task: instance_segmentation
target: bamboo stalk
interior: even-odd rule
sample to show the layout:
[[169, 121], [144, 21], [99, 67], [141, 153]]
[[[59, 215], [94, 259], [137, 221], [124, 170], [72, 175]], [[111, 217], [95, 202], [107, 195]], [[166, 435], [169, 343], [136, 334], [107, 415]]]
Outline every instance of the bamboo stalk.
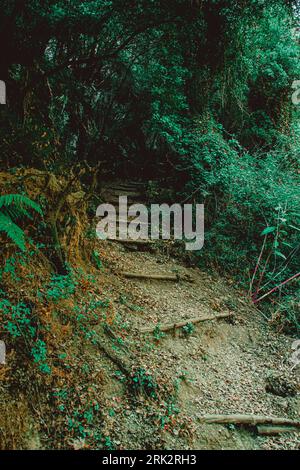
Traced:
[[300, 432], [300, 428], [296, 426], [272, 426], [259, 425], [257, 428], [258, 434], [263, 435], [275, 435], [283, 433], [285, 433]]
[[[206, 321], [215, 320], [230, 317], [234, 315], [231, 313], [227, 313], [225, 314], [221, 314], [213, 316], [201, 317], [195, 318], [191, 318], [184, 321], [175, 323], [165, 324], [159, 326], [159, 330], [164, 332], [169, 330], [181, 328], [186, 325], [190, 323], [195, 324]], [[140, 330], [142, 334], [143, 333], [153, 332], [156, 330], [157, 326], [156, 327], [144, 328]]]
[[108, 237], [107, 240], [125, 244], [145, 245], [153, 245], [154, 243], [154, 241], [153, 240], [139, 239], [135, 240], [131, 239], [126, 239], [112, 238]]
[[145, 279], [156, 280], [161, 280], [172, 281], [176, 282], [179, 281], [179, 276], [177, 275], [164, 275], [148, 274], [138, 273], [126, 272], [122, 272], [123, 276], [127, 278]]
[[254, 301], [255, 304], [259, 302], [277, 290], [281, 287], [285, 285], [289, 282], [299, 277], [300, 276], [300, 272], [281, 283], [277, 286], [262, 296], [258, 299]]
[[276, 418], [258, 415], [231, 414], [227, 415], [219, 415], [215, 414], [213, 415], [205, 415], [199, 418], [201, 422], [209, 423], [222, 424], [235, 424], [256, 426], [257, 425], [267, 425], [290, 426], [300, 428], [300, 421], [294, 421], [290, 419], [282, 418]]

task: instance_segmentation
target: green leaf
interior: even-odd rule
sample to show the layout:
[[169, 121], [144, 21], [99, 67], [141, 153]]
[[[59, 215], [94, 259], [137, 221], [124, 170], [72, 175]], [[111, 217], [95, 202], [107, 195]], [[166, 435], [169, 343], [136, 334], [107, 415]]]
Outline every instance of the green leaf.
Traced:
[[261, 234], [261, 236], [267, 235], [273, 233], [276, 229], [276, 227], [270, 226], [272, 227], [268, 227], [263, 230]]
[[4, 195], [0, 196], [0, 208], [4, 207], [8, 207], [13, 205], [18, 209], [23, 208], [24, 206], [29, 208], [35, 211], [41, 215], [42, 215], [42, 211], [40, 206], [29, 198], [23, 195], [19, 194], [6, 194], [8, 195]]
[[285, 255], [280, 252], [276, 250], [275, 253], [275, 255], [282, 258], [286, 260], [287, 259]]
[[24, 234], [23, 230], [16, 225], [11, 219], [11, 218], [5, 215], [0, 212], [0, 231], [4, 231], [11, 240], [23, 251], [25, 251], [25, 241]]
[[294, 229], [295, 230], [300, 231], [300, 228], [297, 227], [293, 225], [288, 225], [289, 227]]
[[26, 209], [27, 208], [33, 210], [42, 215], [42, 211], [40, 206], [36, 203], [27, 197], [20, 194], [8, 194], [0, 196], [0, 231], [5, 232], [10, 239], [23, 251], [27, 250], [26, 249], [25, 244], [25, 239], [24, 232], [13, 220], [22, 217], [30, 217], [30, 215]]

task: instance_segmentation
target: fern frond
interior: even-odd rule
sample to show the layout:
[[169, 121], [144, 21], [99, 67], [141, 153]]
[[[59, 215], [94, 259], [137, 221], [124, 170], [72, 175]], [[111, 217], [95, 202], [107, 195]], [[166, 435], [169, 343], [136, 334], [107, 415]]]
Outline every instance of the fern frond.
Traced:
[[14, 207], [21, 210], [25, 207], [29, 208], [42, 215], [42, 210], [40, 206], [29, 198], [23, 195], [17, 194], [6, 194], [8, 195], [4, 195], [0, 196], [0, 209], [3, 207], [16, 206]]
[[22, 251], [26, 251], [25, 243], [25, 239], [23, 230], [14, 223], [11, 218], [7, 216], [0, 212], [0, 231], [4, 231], [7, 235]]
[[33, 216], [25, 209], [24, 208], [20, 209], [12, 205], [12, 206], [5, 207], [1, 212], [5, 215], [16, 221], [17, 219], [23, 217], [21, 218], [26, 217], [31, 220], [33, 219]]

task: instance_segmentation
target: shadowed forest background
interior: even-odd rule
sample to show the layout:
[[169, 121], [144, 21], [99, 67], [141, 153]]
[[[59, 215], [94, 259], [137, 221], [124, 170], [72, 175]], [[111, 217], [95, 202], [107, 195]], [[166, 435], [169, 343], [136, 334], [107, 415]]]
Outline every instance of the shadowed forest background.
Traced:
[[[66, 396], [75, 392], [72, 404], [78, 399], [73, 384], [67, 393], [62, 383], [69, 371], [58, 373], [59, 364], [54, 361], [55, 339], [51, 324], [41, 316], [53, 301], [50, 316], [55, 312], [64, 329], [71, 325], [66, 312], [74, 308], [72, 328], [93, 343], [99, 342], [79, 306], [68, 303], [78, 287], [95, 283], [85, 271], [88, 264], [101, 271], [103, 261], [95, 243], [92, 227], [103, 183], [112, 180], [136, 180], [144, 183], [151, 201], [205, 203], [205, 248], [189, 259], [189, 263], [211, 273], [217, 273], [242, 289], [246, 297], [261, 309], [265, 319], [271, 320], [275, 330], [297, 337], [300, 331], [300, 120], [300, 91], [294, 83], [300, 79], [299, 45], [300, 31], [299, 25], [300, 5], [296, 0], [165, 0], [22, 1], [2, 0], [0, 17], [0, 79], [6, 83], [7, 103], [0, 108], [0, 229], [1, 233], [0, 336], [13, 348], [12, 357], [24, 372], [14, 376], [8, 371], [9, 394], [24, 388], [24, 383], [36, 374], [36, 386], [53, 391], [44, 397], [50, 414], [55, 400], [62, 415], [55, 424], [57, 430], [52, 447], [68, 447], [70, 442], [64, 433], [90, 442], [89, 448], [113, 447], [108, 436], [86, 432], [94, 418], [100, 430], [101, 416], [95, 418], [98, 410], [88, 386], [88, 406], [74, 416], [67, 413]], [[91, 287], [79, 295], [95, 310], [105, 311], [105, 322], [112, 311], [108, 298], [90, 298]], [[130, 376], [149, 391], [155, 388], [138, 368], [139, 374]], [[3, 437], [3, 448], [30, 444], [12, 444], [11, 435]], [[53, 424], [49, 420], [43, 431], [49, 438]], [[79, 358], [73, 374], [78, 376]]]

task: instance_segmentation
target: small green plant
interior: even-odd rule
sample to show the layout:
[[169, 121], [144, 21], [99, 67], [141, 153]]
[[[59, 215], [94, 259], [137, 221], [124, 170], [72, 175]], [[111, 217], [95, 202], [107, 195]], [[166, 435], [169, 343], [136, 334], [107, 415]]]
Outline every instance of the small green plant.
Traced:
[[31, 321], [31, 312], [30, 308], [23, 303], [12, 304], [10, 300], [6, 299], [2, 299], [0, 303], [0, 311], [2, 315], [4, 329], [10, 334], [13, 339], [16, 339], [20, 337], [24, 337], [28, 340], [33, 338], [35, 334], [36, 330]]
[[164, 336], [165, 338], [165, 333], [162, 332], [160, 328], [160, 325], [157, 325], [154, 330], [153, 333], [154, 340], [155, 339], [158, 343]]
[[182, 331], [185, 336], [190, 336], [195, 331], [195, 327], [193, 323], [188, 323], [182, 327]]
[[100, 405], [96, 400], [92, 398], [90, 394], [93, 393], [91, 386], [85, 386], [81, 387], [81, 392], [79, 396], [76, 388], [66, 386], [62, 388], [56, 388], [53, 393], [56, 407], [59, 412], [64, 423], [64, 430], [74, 439], [90, 439], [94, 440], [97, 437], [99, 444], [102, 439], [99, 429]]
[[180, 384], [183, 382], [184, 382], [187, 384], [192, 384], [194, 381], [194, 379], [190, 377], [188, 373], [186, 371], [182, 371], [175, 380], [174, 382], [174, 386], [176, 393], [178, 393]]
[[41, 215], [42, 215], [41, 207], [36, 203], [24, 195], [18, 194], [9, 194], [0, 196], [0, 231], [5, 232], [8, 237], [23, 251], [26, 251], [25, 240], [25, 235], [23, 230], [19, 226], [16, 221], [23, 219], [24, 217], [31, 218], [31, 216], [28, 209], [36, 212]]
[[227, 424], [225, 425], [227, 429], [231, 431], [235, 431], [236, 427], [234, 424], [228, 423], [230, 424]]
[[103, 270], [103, 266], [99, 253], [95, 250], [94, 249], [92, 256], [93, 260], [95, 265], [98, 270]]
[[25, 346], [29, 354], [33, 359], [34, 363], [38, 365], [40, 371], [46, 374], [50, 374], [51, 370], [47, 362], [47, 348], [45, 342], [38, 337], [37, 336], [38, 328], [33, 319], [31, 308], [24, 303], [20, 302], [14, 305], [10, 300], [5, 298], [0, 301], [0, 311], [2, 318], [3, 329], [9, 334], [12, 340], [17, 341], [23, 340]]
[[126, 377], [120, 370], [116, 370], [114, 373], [114, 375], [120, 382], [124, 383], [126, 381]]
[[109, 450], [116, 450], [116, 447], [112, 440], [109, 436], [106, 436], [104, 440], [104, 449]]
[[77, 282], [71, 270], [67, 275], [53, 275], [52, 277], [46, 293], [46, 298], [49, 300], [57, 301], [68, 298], [74, 293], [77, 285]]
[[93, 295], [89, 295], [74, 306], [73, 311], [75, 314], [76, 323], [83, 324], [91, 324], [91, 322], [98, 322], [100, 318], [105, 318], [105, 312], [109, 305], [109, 300], [105, 299], [103, 300], [93, 297]]
[[135, 392], [140, 393], [144, 393], [152, 398], [156, 399], [157, 397], [157, 385], [152, 375], [143, 368], [139, 368], [134, 371], [134, 372], [132, 376], [132, 385]]
[[136, 312], [141, 312], [145, 309], [144, 308], [134, 304], [130, 304], [129, 306], [128, 304], [128, 307], [131, 311]]
[[50, 374], [51, 373], [51, 369], [47, 362], [47, 348], [45, 342], [39, 339], [35, 342], [35, 344], [31, 351], [34, 361], [38, 366], [42, 373]]
[[143, 307], [141, 307], [137, 305], [129, 303], [129, 301], [127, 297], [125, 295], [121, 294], [120, 293], [119, 300], [120, 304], [123, 305], [127, 306], [130, 310], [136, 312], [140, 312], [144, 310]]
[[180, 412], [180, 410], [177, 405], [174, 397], [172, 395], [170, 399], [170, 400], [162, 404], [163, 409], [163, 413], [160, 416], [160, 425], [161, 429], [166, 429], [170, 424], [177, 417]]
[[119, 299], [120, 304], [123, 305], [127, 305], [128, 299], [127, 301], [127, 297], [123, 294], [120, 294]]

